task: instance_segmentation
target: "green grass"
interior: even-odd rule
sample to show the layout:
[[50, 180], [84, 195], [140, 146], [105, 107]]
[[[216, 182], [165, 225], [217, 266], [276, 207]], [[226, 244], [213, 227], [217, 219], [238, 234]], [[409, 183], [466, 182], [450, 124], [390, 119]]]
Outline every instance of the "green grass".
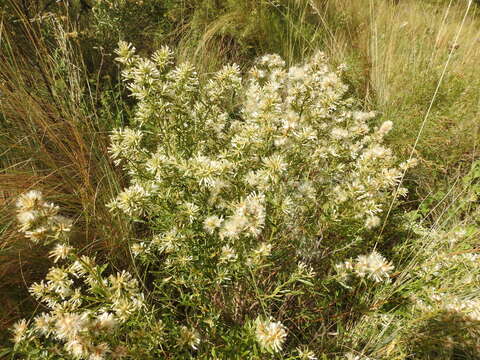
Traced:
[[344, 20], [338, 25], [331, 25], [332, 45], [328, 52], [338, 63], [345, 59], [354, 59], [349, 75], [356, 82], [364, 85], [356, 89], [362, 91], [367, 105], [379, 111], [381, 119], [394, 121], [394, 130], [390, 135], [390, 141], [403, 156], [409, 156], [418, 137], [418, 143], [413, 152], [422, 160], [415, 181], [419, 182], [422, 197], [437, 185], [448, 186], [448, 182], [444, 182], [445, 175], [452, 175], [459, 169], [468, 169], [476, 154], [479, 132], [478, 124], [480, 100], [478, 89], [480, 78], [474, 64], [480, 55], [478, 8], [474, 5], [468, 7], [466, 2], [454, 2], [438, 6], [422, 2], [406, 0], [397, 3], [377, 1], [330, 2], [323, 17]]

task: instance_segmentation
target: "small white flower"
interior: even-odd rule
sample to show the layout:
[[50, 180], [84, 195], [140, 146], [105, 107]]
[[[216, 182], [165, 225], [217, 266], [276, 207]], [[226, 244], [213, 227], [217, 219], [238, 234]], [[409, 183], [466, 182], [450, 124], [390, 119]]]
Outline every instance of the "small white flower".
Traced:
[[61, 233], [70, 232], [73, 224], [72, 220], [63, 216], [59, 215], [57, 215], [52, 218], [53, 225], [52, 228], [55, 232]]
[[185, 346], [190, 346], [192, 349], [197, 350], [199, 345], [201, 341], [199, 334], [195, 329], [190, 329], [183, 325], [180, 329], [180, 333], [179, 344]]
[[23, 340], [25, 339], [28, 328], [28, 325], [25, 319], [22, 319], [14, 324], [12, 329], [13, 335], [13, 340], [15, 344], [17, 344]]
[[123, 321], [126, 321], [134, 312], [136, 310], [134, 305], [129, 301], [126, 299], [122, 298], [119, 298], [115, 299], [112, 305], [112, 309], [115, 313], [118, 318]]
[[270, 156], [263, 159], [264, 166], [268, 169], [269, 173], [273, 175], [275, 174], [279, 174], [283, 172], [287, 169], [287, 164], [282, 156], [277, 154], [275, 154]]
[[114, 50], [118, 57], [114, 59], [120, 63], [127, 64], [131, 63], [134, 58], [135, 51], [135, 47], [131, 46], [133, 45], [124, 41], [120, 41], [118, 44], [118, 49]]
[[42, 227], [35, 228], [34, 230], [25, 232], [25, 236], [27, 237], [35, 243], [37, 243], [43, 240], [47, 239], [47, 238], [49, 234], [49, 229], [46, 227], [42, 226]]
[[22, 230], [30, 228], [31, 224], [39, 217], [39, 212], [34, 210], [30, 210], [26, 211], [23, 211], [18, 213], [17, 218], [18, 222], [21, 224]]
[[116, 327], [117, 323], [116, 319], [112, 313], [103, 312], [97, 317], [96, 322], [98, 327], [107, 331], [111, 331], [112, 330]]
[[56, 319], [55, 328], [55, 332], [56, 336], [60, 339], [69, 340], [75, 339], [79, 333], [86, 330], [88, 323], [88, 314], [65, 313], [60, 315]]
[[215, 230], [221, 226], [223, 220], [221, 217], [214, 215], [213, 215], [206, 218], [203, 223], [205, 231], [206, 231], [210, 234], [213, 234]]
[[259, 317], [256, 320], [256, 330], [255, 332], [257, 340], [262, 347], [268, 351], [278, 352], [282, 350], [283, 343], [284, 343], [287, 336], [286, 328], [279, 322], [275, 322], [272, 318], [262, 321]]
[[354, 270], [357, 275], [361, 277], [367, 277], [377, 282], [386, 281], [390, 280], [390, 272], [395, 268], [392, 264], [386, 261], [386, 260], [382, 255], [375, 251], [368, 255], [361, 255], [357, 257], [356, 262], [354, 266]]
[[140, 242], [142, 243], [135, 243], [131, 246], [131, 250], [134, 257], [139, 257], [137, 256], [143, 255], [148, 253], [150, 249], [149, 248], [145, 242]]
[[304, 79], [306, 75], [305, 67], [304, 67], [293, 66], [289, 68], [288, 74], [289, 78], [293, 81], [300, 81]]
[[227, 237], [225, 238], [237, 239], [248, 224], [248, 217], [241, 215], [235, 215], [230, 217], [222, 223], [222, 227], [220, 233], [221, 238]]
[[381, 222], [381, 220], [379, 217], [375, 216], [371, 216], [367, 218], [365, 222], [365, 227], [370, 230], [379, 226]]
[[80, 358], [87, 355], [89, 353], [89, 349], [91, 345], [90, 342], [85, 339], [80, 337], [76, 337], [71, 340], [66, 342], [65, 344], [65, 348], [73, 357]]
[[32, 190], [28, 192], [19, 196], [17, 200], [16, 205], [20, 212], [34, 210], [43, 205], [43, 197], [41, 192], [37, 190]]
[[68, 273], [64, 269], [52, 267], [46, 275], [46, 279], [49, 281], [47, 283], [52, 290], [56, 292], [63, 297], [70, 295], [72, 291], [71, 286], [74, 282], [68, 277]]
[[37, 316], [34, 321], [35, 325], [35, 329], [39, 332], [44, 335], [47, 335], [51, 333], [53, 329], [54, 321], [53, 317], [51, 315], [47, 314], [42, 314], [38, 316]]
[[298, 358], [299, 356], [300, 360], [318, 360], [318, 359], [315, 354], [315, 353], [307, 348], [297, 348], [298, 354]]
[[272, 246], [271, 244], [263, 243], [255, 250], [254, 251], [254, 255], [257, 256], [262, 257], [266, 257], [270, 255], [271, 254]]
[[331, 137], [336, 140], [339, 140], [348, 138], [350, 135], [349, 131], [345, 129], [341, 128], [333, 128], [331, 132]]
[[67, 245], [58, 243], [52, 251], [50, 251], [49, 256], [53, 258], [54, 263], [61, 259], [66, 259], [68, 256], [73, 250], [73, 248]]
[[222, 263], [226, 263], [231, 261], [235, 261], [237, 259], [237, 255], [234, 249], [233, 250], [230, 246], [226, 245], [227, 246], [223, 246], [222, 249], [219, 261]]
[[39, 299], [45, 295], [49, 290], [49, 287], [43, 280], [39, 283], [33, 283], [29, 288], [29, 292], [37, 299]]
[[132, 216], [136, 216], [144, 214], [145, 209], [144, 205], [147, 199], [150, 195], [150, 192], [144, 187], [138, 184], [135, 184], [123, 190], [112, 203], [109, 204], [109, 207], [113, 209], [117, 208], [121, 210], [125, 213]]
[[196, 204], [189, 202], [187, 202], [183, 204], [184, 213], [188, 218], [189, 222], [192, 223], [195, 219], [200, 209]]
[[386, 135], [389, 131], [390, 132], [393, 127], [393, 122], [391, 121], [385, 121], [380, 127], [378, 131], [378, 133], [382, 136]]

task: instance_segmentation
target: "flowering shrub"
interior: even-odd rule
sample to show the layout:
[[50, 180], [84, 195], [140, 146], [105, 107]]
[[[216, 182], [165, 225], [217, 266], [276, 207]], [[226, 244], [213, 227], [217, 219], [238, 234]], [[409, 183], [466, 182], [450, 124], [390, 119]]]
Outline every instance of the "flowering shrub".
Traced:
[[[135, 129], [127, 128], [114, 131], [110, 151], [117, 164], [122, 163], [131, 176], [132, 185], [121, 193], [111, 206], [130, 215], [161, 219], [162, 230], [170, 231], [172, 227], [193, 228], [201, 223], [206, 233], [231, 242], [240, 238], [263, 239], [272, 232], [281, 237], [296, 238], [302, 249], [307, 248], [306, 257], [312, 257], [312, 246], [321, 238], [327, 242], [339, 229], [347, 226], [354, 235], [365, 233], [379, 225], [382, 212], [401, 176], [401, 169], [396, 167], [390, 150], [381, 144], [383, 137], [391, 128], [393, 123], [387, 122], [372, 132], [366, 124], [375, 114], [355, 111], [353, 99], [343, 99], [347, 88], [339, 79], [340, 72], [330, 72], [320, 52], [308, 64], [288, 69], [278, 56], [264, 56], [250, 72], [250, 76], [243, 82], [238, 66], [226, 66], [210, 79], [201, 79], [190, 64], [184, 63], [170, 70], [173, 56], [168, 48], [162, 48], [149, 59], [139, 58], [128, 44], [121, 42], [118, 60], [125, 65], [123, 75], [139, 104], [134, 119]], [[342, 239], [335, 238], [335, 247], [341, 247]], [[414, 162], [406, 162], [400, 168], [407, 169]], [[267, 214], [270, 221], [265, 225]]]
[[[242, 348], [246, 334], [252, 334], [261, 351], [274, 353], [301, 346], [301, 332], [289, 337], [289, 323], [299, 330], [301, 320], [322, 301], [299, 311], [286, 300], [295, 297], [300, 304], [317, 291], [325, 274], [331, 273], [333, 261], [369, 251], [386, 206], [390, 203], [403, 171], [414, 165], [414, 160], [397, 166], [391, 151], [383, 145], [383, 138], [393, 125], [390, 121], [372, 130], [367, 124], [376, 114], [357, 111], [354, 99], [345, 98], [347, 88], [340, 80], [342, 68], [331, 72], [324, 54], [318, 53], [305, 64], [288, 68], [283, 60], [275, 55], [266, 55], [243, 77], [237, 65], [228, 65], [209, 77], [200, 76], [189, 62], [174, 66], [172, 52], [164, 46], [149, 58], [139, 57], [131, 45], [120, 42], [117, 59], [124, 67], [122, 75], [138, 105], [131, 126], [117, 130], [112, 134], [111, 157], [130, 175], [131, 183], [110, 205], [113, 211], [121, 211], [152, 229], [152, 237], [132, 244], [132, 253], [150, 269], [155, 269], [155, 298], [175, 309], [182, 308], [182, 314], [175, 314], [176, 321], [193, 325], [199, 333], [199, 344], [190, 347], [206, 353], [212, 348]], [[388, 279], [392, 268], [378, 252], [358, 260], [358, 274], [378, 282]], [[236, 345], [223, 343], [222, 338], [241, 336]], [[247, 331], [253, 319], [257, 319], [254, 332]]]
[[[303, 65], [287, 68], [283, 60], [275, 55], [265, 55], [244, 77], [237, 65], [228, 65], [211, 76], [200, 76], [189, 62], [174, 66], [172, 52], [165, 46], [148, 58], [139, 57], [131, 45], [120, 42], [117, 59], [124, 67], [122, 74], [137, 104], [131, 126], [115, 130], [111, 136], [110, 156], [128, 175], [131, 183], [109, 205], [112, 211], [123, 212], [146, 229], [147, 236], [132, 242], [131, 251], [144, 275], [133, 276], [124, 271], [116, 274], [105, 266], [96, 265], [93, 259], [81, 257], [63, 241], [52, 250], [53, 261], [66, 261], [65, 266], [52, 268], [44, 282], [31, 286], [31, 293], [50, 309], [31, 325], [21, 322], [16, 325], [14, 337], [19, 349], [47, 357], [54, 351], [64, 357], [94, 359], [130, 357], [138, 359], [181, 358], [315, 359], [314, 347], [323, 342], [318, 329], [336, 326], [332, 312], [344, 313], [341, 307], [331, 307], [346, 289], [336, 286], [347, 274], [336, 274], [341, 268], [363, 278], [372, 285], [388, 281], [393, 265], [371, 247], [381, 239], [379, 228], [402, 175], [414, 162], [397, 163], [391, 152], [383, 143], [383, 137], [392, 127], [391, 121], [371, 130], [368, 124], [375, 114], [358, 111], [354, 100], [345, 97], [347, 88], [340, 80], [342, 68], [331, 71], [323, 54], [319, 53]], [[355, 265], [347, 259], [357, 255]]]

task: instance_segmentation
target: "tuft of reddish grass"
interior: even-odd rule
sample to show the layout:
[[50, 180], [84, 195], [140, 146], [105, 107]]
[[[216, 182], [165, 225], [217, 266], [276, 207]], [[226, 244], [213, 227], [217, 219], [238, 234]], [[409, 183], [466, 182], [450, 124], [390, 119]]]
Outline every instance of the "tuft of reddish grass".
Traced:
[[14, 200], [19, 194], [32, 189], [42, 190], [46, 199], [60, 205], [63, 215], [73, 218], [75, 223], [72, 241], [86, 253], [108, 258], [115, 265], [129, 265], [127, 240], [133, 236], [133, 231], [128, 221], [112, 215], [104, 205], [125, 185], [119, 172], [114, 168], [107, 155], [108, 133], [115, 119], [97, 110], [101, 107], [99, 94], [87, 80], [93, 74], [88, 74], [82, 56], [80, 44], [74, 39], [68, 39], [68, 33], [75, 26], [68, 19], [59, 17], [46, 24], [39, 25], [30, 21], [23, 10], [12, 2], [11, 6], [15, 13], [16, 21], [3, 22], [1, 29], [0, 76], [0, 304], [0, 334], [0, 343], [6, 340], [9, 334], [6, 330], [25, 310], [32, 309], [35, 305], [28, 295], [27, 288], [33, 282], [43, 277], [51, 263], [46, 255], [48, 247], [32, 244], [16, 231]]

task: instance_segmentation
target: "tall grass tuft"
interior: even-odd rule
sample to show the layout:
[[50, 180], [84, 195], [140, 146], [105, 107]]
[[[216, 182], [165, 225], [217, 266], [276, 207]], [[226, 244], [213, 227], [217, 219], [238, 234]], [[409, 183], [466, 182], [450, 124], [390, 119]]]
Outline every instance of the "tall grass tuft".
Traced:
[[[31, 188], [41, 189], [46, 195], [62, 205], [65, 214], [74, 219], [76, 231], [74, 239], [83, 252], [92, 254], [99, 252], [99, 257], [108, 257], [118, 264], [125, 264], [125, 242], [132, 233], [128, 222], [111, 215], [105, 208], [105, 202], [121, 189], [122, 178], [105, 155], [107, 150], [106, 136], [113, 125], [118, 126], [120, 119], [106, 116], [107, 112], [102, 111], [102, 103], [115, 104], [90, 85], [78, 43], [72, 35], [75, 31], [74, 24], [67, 19], [53, 15], [38, 23], [30, 20], [21, 9], [12, 2], [11, 7], [15, 12], [16, 21], [3, 23], [1, 35], [0, 74], [0, 176], [2, 204], [0, 211], [0, 228], [2, 239], [0, 247], [0, 264], [2, 303], [0, 314], [2, 330], [27, 308], [33, 305], [26, 295], [26, 284], [45, 275], [47, 262], [44, 247], [30, 244], [17, 232], [15, 222], [11, 215], [11, 199]], [[9, 335], [6, 331], [0, 330], [1, 334]]]
[[[427, 2], [410, 0], [396, 1], [311, 1], [310, 3], [317, 12], [330, 36], [328, 52], [337, 62], [346, 61], [350, 63], [349, 76], [358, 96], [364, 98], [367, 106], [374, 106], [382, 115], [382, 120], [393, 120], [396, 128], [390, 135], [389, 139], [399, 153], [409, 156], [418, 136], [419, 143], [414, 150], [421, 160], [421, 166], [417, 169], [416, 178], [420, 199], [440, 185], [449, 188], [452, 184], [447, 179], [467, 172], [474, 159], [478, 157], [477, 149], [479, 136], [480, 96], [478, 90], [480, 83], [480, 75], [476, 69], [480, 55], [480, 31], [479, 8], [471, 2], [461, 1]], [[431, 110], [427, 113], [431, 103]]]

